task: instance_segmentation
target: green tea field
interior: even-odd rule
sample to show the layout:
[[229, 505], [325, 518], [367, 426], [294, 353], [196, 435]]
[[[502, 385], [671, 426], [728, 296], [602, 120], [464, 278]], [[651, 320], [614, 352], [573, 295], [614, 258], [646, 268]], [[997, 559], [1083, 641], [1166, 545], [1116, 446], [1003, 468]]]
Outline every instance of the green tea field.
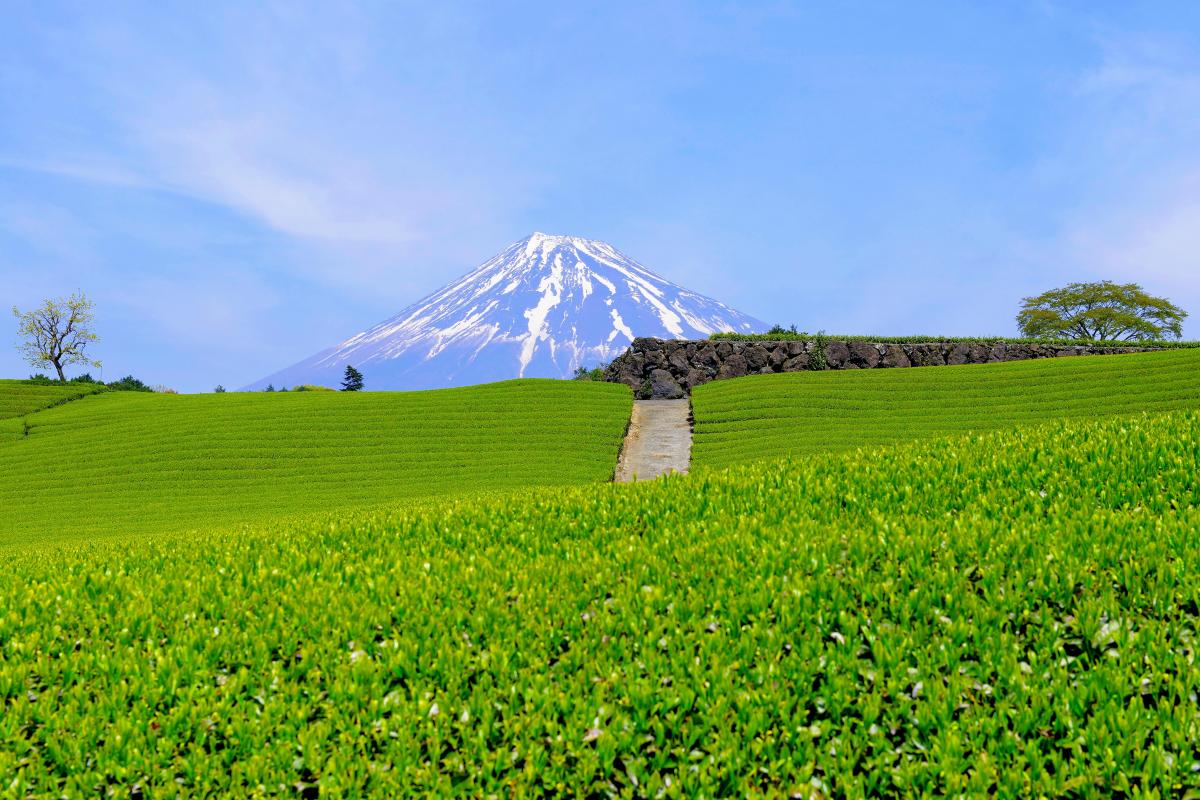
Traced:
[[611, 384], [526, 380], [459, 389], [404, 393], [269, 393], [177, 395], [131, 392], [106, 392], [0, 424], [0, 546], [34, 540], [134, 532], [197, 529], [304, 513], [366, 507], [452, 494], [610, 480], [632, 401], [627, 388]]
[[913, 369], [832, 371], [763, 375], [710, 383], [697, 388], [692, 398], [695, 421], [694, 466], [721, 466], [764, 458], [811, 454], [953, 434], [1009, 428], [1061, 418], [1090, 417], [1200, 408], [1200, 349], [1183, 349], [1152, 353], [1052, 359], [995, 364]]
[[[0, 422], [32, 413], [102, 391], [104, 387], [92, 384], [35, 384], [28, 381], [10, 380], [0, 380]], [[4, 435], [0, 429], [0, 438]]]
[[1193, 664], [1200, 613], [1199, 413], [1086, 420], [716, 470], [647, 483], [552, 489], [412, 511], [346, 513], [328, 523], [150, 539], [109, 538], [79, 549], [33, 548], [9, 558], [0, 591], [0, 773], [10, 796], [599, 797], [1183, 797], [1200, 788], [1200, 672]]
[[62, 403], [21, 398], [25, 413], [0, 422], [0, 523], [7, 569], [0, 585], [0, 774], [12, 797], [402, 797], [1179, 797], [1200, 792], [1200, 672], [1192, 664], [1200, 611], [1200, 405], [1195, 352], [1178, 352], [964, 367], [763, 376], [712, 383], [695, 392], [695, 472], [637, 484], [608, 484], [632, 405], [626, 386], [593, 382], [517, 381], [436, 392], [176, 395], [107, 392]]
[[0, 748], [0, 800], [1200, 800], [1200, 0], [1157, 2], [457, 2], [48, 2], [0, 1]]

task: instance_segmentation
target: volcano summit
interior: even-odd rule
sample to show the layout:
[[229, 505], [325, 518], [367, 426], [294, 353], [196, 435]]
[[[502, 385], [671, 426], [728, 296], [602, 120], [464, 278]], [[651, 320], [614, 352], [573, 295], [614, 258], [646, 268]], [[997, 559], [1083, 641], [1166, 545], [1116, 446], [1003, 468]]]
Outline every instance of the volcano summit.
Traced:
[[702, 338], [719, 331], [755, 332], [767, 326], [717, 301], [675, 285], [601, 241], [536, 233], [510, 246], [468, 274], [377, 325], [246, 388], [307, 384], [337, 386], [347, 363], [363, 372], [368, 389], [408, 390], [464, 385], [521, 377], [568, 377], [578, 366], [593, 367], [622, 353], [635, 337]]

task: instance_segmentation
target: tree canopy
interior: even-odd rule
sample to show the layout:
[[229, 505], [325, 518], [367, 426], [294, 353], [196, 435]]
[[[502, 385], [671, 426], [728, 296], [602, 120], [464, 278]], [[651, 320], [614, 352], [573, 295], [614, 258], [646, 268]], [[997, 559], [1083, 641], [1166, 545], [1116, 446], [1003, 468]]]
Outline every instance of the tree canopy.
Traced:
[[1097, 341], [1132, 341], [1182, 337], [1182, 321], [1189, 315], [1165, 298], [1149, 295], [1137, 283], [1119, 284], [1109, 281], [1087, 283], [1078, 282], [1031, 297], [1024, 298], [1016, 319], [1022, 334], [1029, 337], [1064, 338]]
[[14, 306], [12, 310], [18, 321], [18, 334], [23, 340], [17, 347], [28, 364], [35, 367], [54, 366], [61, 382], [66, 380], [64, 368], [77, 363], [99, 368], [102, 362], [90, 358], [86, 352], [88, 346], [100, 339], [92, 327], [94, 319], [94, 303], [80, 291], [68, 297], [47, 299], [37, 308], [23, 312]]

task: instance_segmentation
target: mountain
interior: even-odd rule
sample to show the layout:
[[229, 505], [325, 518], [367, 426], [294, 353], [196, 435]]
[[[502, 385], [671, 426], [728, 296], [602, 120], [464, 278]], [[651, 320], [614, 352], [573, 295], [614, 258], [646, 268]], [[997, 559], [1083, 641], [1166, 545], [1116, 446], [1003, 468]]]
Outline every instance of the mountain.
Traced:
[[468, 274], [377, 325], [307, 359], [248, 386], [247, 390], [303, 384], [338, 386], [347, 363], [363, 372], [367, 389], [420, 389], [463, 385], [521, 377], [569, 377], [578, 366], [594, 367], [622, 353], [635, 336], [670, 338], [704, 338], [717, 331], [753, 332], [767, 329], [764, 324], [717, 301], [675, 285], [601, 241], [536, 233], [510, 246]]

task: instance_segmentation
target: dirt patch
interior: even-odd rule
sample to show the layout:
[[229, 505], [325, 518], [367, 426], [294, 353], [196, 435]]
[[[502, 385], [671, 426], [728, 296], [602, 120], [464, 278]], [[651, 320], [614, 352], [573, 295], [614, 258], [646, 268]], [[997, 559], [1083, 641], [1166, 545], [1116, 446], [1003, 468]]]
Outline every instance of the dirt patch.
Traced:
[[692, 437], [689, 399], [668, 400], [634, 400], [630, 425], [625, 439], [615, 477], [616, 482], [652, 479], [671, 472], [686, 474], [689, 466]]

